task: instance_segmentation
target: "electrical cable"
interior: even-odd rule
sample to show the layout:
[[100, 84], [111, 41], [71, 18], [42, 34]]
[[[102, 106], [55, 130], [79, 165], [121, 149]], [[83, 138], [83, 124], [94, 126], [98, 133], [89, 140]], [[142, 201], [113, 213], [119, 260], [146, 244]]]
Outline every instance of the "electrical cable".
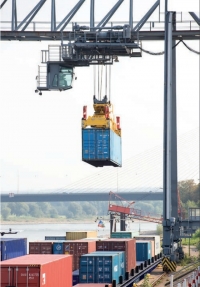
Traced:
[[[186, 48], [192, 52], [197, 54], [200, 55], [200, 52], [197, 51], [189, 47], [183, 40], [179, 40], [179, 42], [171, 48], [173, 49], [182, 42], [185, 46]], [[149, 54], [152, 55], [164, 55], [165, 52], [164, 51], [160, 52], [152, 52], [147, 50], [140, 47], [137, 47], [144, 52]]]

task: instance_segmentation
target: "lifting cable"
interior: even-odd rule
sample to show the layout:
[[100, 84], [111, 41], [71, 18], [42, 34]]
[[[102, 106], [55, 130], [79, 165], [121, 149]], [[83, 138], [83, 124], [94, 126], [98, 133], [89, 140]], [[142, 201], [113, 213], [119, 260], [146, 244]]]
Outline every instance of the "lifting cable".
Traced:
[[[173, 49], [181, 42], [192, 52], [197, 54], [200, 55], [200, 52], [196, 51], [188, 46], [183, 40], [179, 40], [179, 42], [171, 48]], [[137, 47], [144, 52], [149, 54], [152, 55], [164, 55], [165, 52], [164, 51], [160, 52], [151, 52], [140, 47]]]
[[94, 84], [93, 82], [94, 86], [94, 97], [96, 94], [96, 67], [94, 64], [93, 69], [93, 78]]

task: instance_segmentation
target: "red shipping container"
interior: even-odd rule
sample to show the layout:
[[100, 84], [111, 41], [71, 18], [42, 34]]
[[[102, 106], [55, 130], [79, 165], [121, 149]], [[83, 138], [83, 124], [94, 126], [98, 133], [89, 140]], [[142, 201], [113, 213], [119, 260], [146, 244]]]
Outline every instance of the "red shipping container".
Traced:
[[36, 242], [29, 242], [29, 254], [52, 254], [53, 252], [53, 247], [52, 242], [44, 241], [38, 242], [38, 241]]
[[108, 239], [104, 241], [96, 241], [96, 251], [125, 251], [126, 257], [126, 271], [130, 273], [131, 269], [134, 269], [136, 266], [136, 240], [134, 239], [118, 238], [120, 239], [117, 238], [113, 239]]
[[64, 242], [64, 253], [67, 254], [73, 255], [73, 271], [79, 269], [79, 262], [81, 255], [82, 255], [94, 252], [96, 251], [96, 241], [86, 240], [74, 240], [72, 241]]
[[26, 255], [16, 258], [15, 258], [0, 262], [1, 276], [1, 287], [11, 286], [24, 287], [53, 287], [57, 286], [62, 287], [72, 287], [72, 256], [60, 255]]

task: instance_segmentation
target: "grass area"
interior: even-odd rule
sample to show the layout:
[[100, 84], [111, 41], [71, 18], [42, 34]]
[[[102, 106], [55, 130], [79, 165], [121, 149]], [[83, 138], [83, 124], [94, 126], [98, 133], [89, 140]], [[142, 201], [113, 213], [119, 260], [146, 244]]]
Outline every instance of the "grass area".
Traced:
[[195, 238], [193, 237], [191, 238], [186, 238], [182, 240], [182, 245], [190, 245], [188, 244], [192, 245], [196, 245], [200, 240], [199, 238]]

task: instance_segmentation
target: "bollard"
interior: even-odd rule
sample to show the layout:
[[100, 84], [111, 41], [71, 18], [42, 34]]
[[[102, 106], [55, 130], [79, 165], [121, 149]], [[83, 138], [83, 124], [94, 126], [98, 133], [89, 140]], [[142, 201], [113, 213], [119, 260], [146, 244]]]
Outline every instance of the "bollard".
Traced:
[[126, 272], [125, 275], [125, 280], [129, 280], [129, 272]]
[[143, 263], [141, 263], [140, 266], [140, 270], [143, 270]]
[[174, 275], [171, 275], [170, 278], [170, 287], [173, 287], [173, 279]]
[[152, 263], [154, 263], [154, 257], [151, 258]]
[[136, 266], [136, 273], [140, 272], [139, 271], [139, 266]]
[[119, 276], [119, 284], [122, 284], [123, 282], [123, 276], [121, 276], [123, 275]]
[[116, 287], [116, 280], [113, 280], [112, 283], [112, 287]]
[[135, 270], [133, 269], [131, 269], [131, 276], [134, 276]]
[[147, 265], [147, 261], [144, 261], [144, 266], [146, 269]]
[[152, 264], [151, 263], [151, 260], [149, 258], [148, 260], [148, 265]]

